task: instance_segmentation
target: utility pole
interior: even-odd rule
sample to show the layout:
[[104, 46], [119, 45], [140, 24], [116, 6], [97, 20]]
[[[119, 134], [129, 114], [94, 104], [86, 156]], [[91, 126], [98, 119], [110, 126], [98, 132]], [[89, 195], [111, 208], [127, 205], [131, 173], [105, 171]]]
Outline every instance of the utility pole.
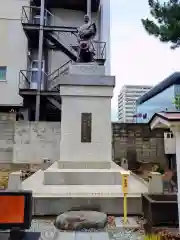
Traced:
[[89, 17], [89, 22], [91, 22], [91, 0], [87, 0], [87, 14]]
[[43, 46], [44, 28], [44, 10], [45, 0], [41, 0], [40, 15], [40, 21], [39, 38], [39, 43], [38, 60], [38, 80], [37, 87], [36, 104], [35, 121], [39, 121], [40, 115], [40, 100], [41, 90], [42, 74], [43, 52]]

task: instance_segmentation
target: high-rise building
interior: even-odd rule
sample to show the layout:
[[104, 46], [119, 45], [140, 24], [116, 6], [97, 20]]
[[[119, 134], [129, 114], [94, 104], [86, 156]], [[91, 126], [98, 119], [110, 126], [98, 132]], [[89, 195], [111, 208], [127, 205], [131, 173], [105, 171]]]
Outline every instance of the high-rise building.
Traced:
[[61, 101], [59, 93], [59, 88], [61, 76], [66, 73], [70, 62], [75, 62], [77, 58], [77, 51], [78, 46], [76, 32], [77, 34], [77, 28], [84, 24], [84, 15], [89, 12], [92, 22], [96, 22], [97, 30], [96, 38], [92, 43], [95, 53], [94, 60], [105, 64], [107, 73], [111, 72], [110, 71], [110, 0], [67, 0], [1, 0], [0, 17], [0, 107], [0, 111], [8, 111], [12, 108], [20, 112], [24, 119], [35, 120], [37, 94], [40, 94], [40, 120], [49, 121], [60, 121]]
[[129, 123], [136, 122], [136, 115], [135, 117], [136, 111], [136, 100], [152, 88], [152, 86], [140, 85], [127, 85], [123, 86], [118, 96], [118, 119], [120, 122]]

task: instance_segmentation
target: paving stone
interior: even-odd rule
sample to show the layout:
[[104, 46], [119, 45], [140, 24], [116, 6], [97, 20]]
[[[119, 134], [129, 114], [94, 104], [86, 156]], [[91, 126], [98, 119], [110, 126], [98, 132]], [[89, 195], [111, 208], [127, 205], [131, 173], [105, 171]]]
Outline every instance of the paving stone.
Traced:
[[140, 226], [137, 221], [137, 219], [132, 217], [128, 217], [127, 222], [128, 223], [124, 224], [123, 219], [123, 217], [117, 217], [115, 218], [116, 228], [139, 228]]
[[107, 232], [99, 232], [95, 233], [97, 232], [92, 233], [88, 232], [88, 233], [81, 232], [77, 232], [76, 231], [74, 240], [109, 240], [109, 236]]
[[[91, 229], [88, 230], [88, 232], [62, 231], [56, 230], [53, 224], [53, 220], [41, 220], [37, 219], [39, 220], [33, 220], [32, 223], [31, 228], [26, 232], [25, 239], [23, 240], [77, 240], [135, 240], [139, 239], [138, 233], [134, 233], [133, 230], [123, 229], [121, 226], [121, 230], [117, 227], [113, 230], [109, 230], [106, 232], [105, 230], [100, 232], [91, 232]], [[8, 232], [2, 232], [4, 233], [0, 233], [0, 240], [10, 240], [8, 239], [9, 235]], [[119, 218], [116, 218], [117, 224], [119, 224], [120, 220]]]
[[75, 232], [60, 232], [59, 236], [57, 237], [59, 238], [54, 240], [62, 240], [60, 239], [65, 240], [76, 240]]
[[138, 240], [139, 238], [137, 234], [132, 232], [133, 231], [127, 230], [123, 230], [123, 229], [120, 231], [119, 232], [116, 228], [116, 231], [110, 231], [109, 234], [109, 240]]

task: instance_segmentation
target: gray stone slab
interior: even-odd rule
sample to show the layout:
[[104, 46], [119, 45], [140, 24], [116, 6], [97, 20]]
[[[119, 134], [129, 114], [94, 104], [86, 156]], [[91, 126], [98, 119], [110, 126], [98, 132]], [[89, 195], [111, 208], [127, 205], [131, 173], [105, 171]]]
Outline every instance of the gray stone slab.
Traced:
[[116, 217], [115, 219], [116, 227], [119, 228], [138, 228], [139, 226], [135, 217], [134, 218], [132, 217], [128, 217], [127, 222], [128, 223], [124, 224], [124, 220], [123, 217]]
[[99, 232], [95, 233], [96, 232], [90, 234], [92, 240], [109, 240], [109, 236], [107, 232]]
[[61, 82], [60, 80], [61, 85], [68, 85], [85, 86], [110, 86], [114, 87], [115, 85], [115, 77], [113, 76], [97, 76], [85, 75], [87, 76], [79, 75], [72, 75], [68, 74], [70, 75], [65, 75], [61, 77]]
[[75, 239], [73, 240], [109, 240], [109, 236], [107, 232], [76, 232], [75, 235]]
[[[123, 214], [123, 197], [118, 197], [120, 198], [114, 197], [101, 197], [93, 198], [89, 197], [85, 198], [71, 198], [73, 197], [63, 198], [59, 197], [55, 198], [44, 198], [38, 197], [40, 198], [34, 198], [33, 203], [34, 201], [33, 208], [33, 215], [40, 216], [48, 215], [50, 216], [57, 215], [64, 212], [68, 211], [75, 207], [79, 206], [82, 208], [85, 206], [89, 206], [95, 207], [93, 206], [98, 206], [100, 207], [100, 211], [110, 215], [119, 214]], [[128, 200], [128, 213], [131, 214], [138, 215], [142, 213], [142, 207], [141, 196], [129, 197]]]
[[75, 240], [76, 239], [75, 232], [60, 232], [60, 233], [57, 240], [63, 239], [64, 240]]
[[[36, 219], [32, 221], [32, 223], [31, 228], [27, 231], [25, 239], [26, 240], [71, 240], [109, 240], [109, 236], [107, 232], [76, 232], [72, 231], [66, 232], [59, 231], [55, 228], [53, 223], [53, 219], [51, 220]], [[0, 240], [6, 240], [6, 237], [5, 239], [1, 238], [3, 239], [0, 238]]]
[[122, 231], [110, 232], [109, 233], [109, 240], [140, 240], [139, 236], [135, 233], [131, 232], [133, 231], [125, 230], [120, 230]]

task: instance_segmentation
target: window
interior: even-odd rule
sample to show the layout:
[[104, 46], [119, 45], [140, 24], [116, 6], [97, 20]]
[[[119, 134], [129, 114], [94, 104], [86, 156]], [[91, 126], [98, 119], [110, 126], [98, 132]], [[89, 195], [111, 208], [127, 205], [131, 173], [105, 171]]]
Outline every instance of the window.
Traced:
[[6, 80], [6, 75], [7, 67], [3, 66], [0, 66], [0, 81]]

